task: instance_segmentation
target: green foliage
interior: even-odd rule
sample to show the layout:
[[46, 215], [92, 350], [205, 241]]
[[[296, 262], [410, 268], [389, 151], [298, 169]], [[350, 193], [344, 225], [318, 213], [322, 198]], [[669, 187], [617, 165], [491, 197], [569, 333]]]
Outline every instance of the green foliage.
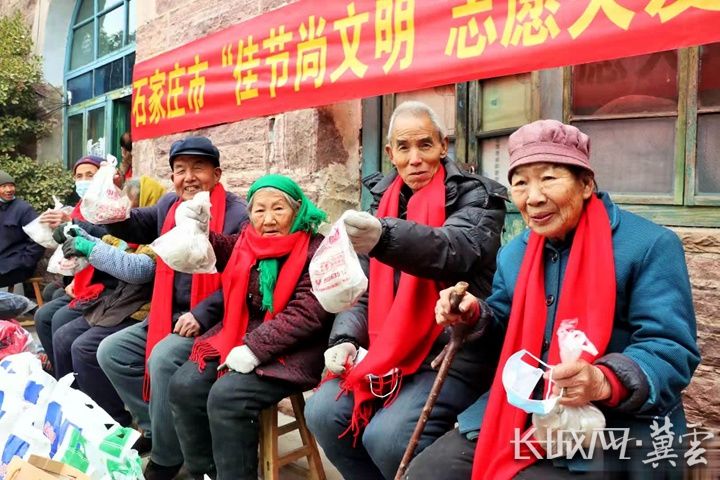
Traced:
[[74, 189], [74, 181], [70, 172], [62, 166], [60, 162], [38, 164], [28, 157], [21, 155], [11, 156], [7, 154], [0, 154], [0, 169], [5, 171], [14, 177], [16, 184], [17, 196], [27, 201], [39, 212], [53, 206], [52, 195], [56, 196], [64, 202]]
[[50, 124], [42, 118], [43, 109], [40, 104], [42, 96], [39, 91], [42, 85], [41, 58], [32, 53], [33, 45], [29, 30], [24, 23], [20, 11], [0, 19], [0, 168], [13, 175], [17, 183], [18, 195], [25, 199], [37, 209], [44, 209], [52, 204], [51, 194], [63, 197], [72, 190], [72, 179], [70, 173], [59, 164], [39, 164], [23, 153], [33, 151], [38, 138], [49, 132]]

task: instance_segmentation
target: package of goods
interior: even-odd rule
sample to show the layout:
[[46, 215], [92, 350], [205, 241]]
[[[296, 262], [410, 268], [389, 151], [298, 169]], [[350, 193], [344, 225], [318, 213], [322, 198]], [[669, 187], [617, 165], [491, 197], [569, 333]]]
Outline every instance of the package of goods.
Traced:
[[50, 478], [80, 478], [92, 480], [129, 480], [142, 478], [141, 460], [132, 446], [140, 434], [135, 430], [122, 427], [87, 395], [71, 387], [74, 375], [70, 374], [57, 381], [42, 370], [39, 360], [28, 353], [9, 356], [0, 361], [0, 450], [2, 457], [0, 464], [0, 480], [4, 480], [4, 473], [11, 471], [11, 462], [17, 457], [38, 468], [48, 470], [32, 460], [31, 454], [45, 457], [46, 464], [81, 472], [83, 476]]
[[[535, 437], [542, 442], [546, 442], [556, 453], [563, 455], [567, 448], [571, 449], [579, 442], [586, 448], [591, 445], [594, 431], [603, 429], [606, 424], [604, 414], [592, 403], [580, 406], [564, 406], [559, 403], [546, 415], [533, 414], [532, 421], [536, 428]], [[598, 354], [597, 349], [582, 331], [576, 329], [577, 319], [562, 320], [557, 332], [561, 361], [564, 363], [577, 361], [584, 351], [594, 356]]]
[[[216, 257], [209, 239], [208, 226], [211, 204], [208, 192], [199, 192], [190, 200], [186, 201], [179, 205], [176, 211], [176, 226], [155, 240], [151, 245], [154, 252], [171, 268], [176, 271], [190, 274], [203, 273], [217, 273], [216, 266]], [[191, 217], [185, 216], [183, 211], [191, 211], [196, 213]], [[198, 214], [203, 218], [204, 222], [197, 221]]]
[[[40, 217], [38, 217], [26, 225], [22, 227], [25, 233], [35, 242], [46, 248], [55, 248], [59, 245], [53, 238], [53, 229], [46, 223], [40, 222]], [[55, 210], [68, 212], [72, 210], [72, 207], [63, 207], [62, 203], [53, 194], [53, 198], [55, 205], [53, 209], [48, 209], [47, 211]]]
[[120, 222], [130, 217], [131, 201], [114, 183], [114, 177], [116, 173], [117, 159], [109, 154], [106, 161], [102, 163], [99, 169], [94, 176], [80, 204], [80, 211], [88, 222], [98, 225]]
[[16, 318], [38, 306], [27, 297], [6, 292], [0, 292], [0, 320], [6, 320]]
[[4, 320], [0, 320], [0, 359], [7, 356], [23, 352], [30, 351], [34, 343], [32, 335], [19, 324], [15, 321]]
[[364, 273], [357, 255], [352, 246], [345, 229], [343, 216], [338, 221], [334, 223], [328, 235], [324, 238], [312, 259], [309, 268], [312, 284], [312, 291], [325, 310], [331, 313], [338, 313], [351, 307], [367, 290], [368, 280]]

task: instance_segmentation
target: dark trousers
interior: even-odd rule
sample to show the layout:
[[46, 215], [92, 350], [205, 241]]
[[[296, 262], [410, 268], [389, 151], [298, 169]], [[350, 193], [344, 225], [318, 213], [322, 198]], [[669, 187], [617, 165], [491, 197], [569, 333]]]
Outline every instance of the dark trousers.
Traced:
[[50, 360], [54, 360], [53, 344], [52, 339], [55, 332], [61, 327], [82, 315], [82, 311], [69, 306], [71, 298], [66, 294], [45, 304], [37, 310], [34, 317], [36, 330], [41, 343]]
[[217, 362], [208, 362], [204, 371], [200, 372], [196, 363], [188, 361], [172, 377], [169, 390], [170, 402], [187, 470], [194, 475], [217, 472], [217, 480], [257, 480], [258, 468], [259, 412], [298, 390], [297, 386], [287, 382], [264, 378], [254, 373], [246, 374], [230, 372], [217, 379]]
[[[403, 378], [401, 390], [391, 404], [377, 410], [355, 445], [352, 431], [339, 438], [349, 427], [354, 403], [352, 394], [338, 396], [338, 379], [327, 381], [310, 397], [306, 405], [305, 414], [308, 425], [330, 460], [346, 480], [390, 479], [394, 476], [430, 391], [437, 373], [433, 371], [423, 371]], [[452, 377], [448, 377], [432, 411], [416, 449], [416, 453], [427, 447], [436, 439], [453, 427], [457, 415], [476, 399], [479, 394], [464, 383]]]
[[[31, 268], [21, 267], [7, 272], [0, 275], [0, 288], [14, 286], [15, 284], [23, 282], [32, 276], [35, 270], [35, 265]], [[24, 284], [24, 292], [26, 296], [33, 290], [28, 290]]]
[[97, 358], [97, 349], [101, 341], [108, 336], [138, 322], [133, 320], [126, 320], [115, 326], [111, 327], [91, 326], [82, 315], [59, 328], [52, 337], [54, 356], [53, 364], [55, 374], [58, 379], [72, 372], [76, 373], [76, 386], [94, 400], [122, 426], [129, 426], [133, 420], [130, 414], [126, 409], [123, 402], [107, 377], [100, 367]]

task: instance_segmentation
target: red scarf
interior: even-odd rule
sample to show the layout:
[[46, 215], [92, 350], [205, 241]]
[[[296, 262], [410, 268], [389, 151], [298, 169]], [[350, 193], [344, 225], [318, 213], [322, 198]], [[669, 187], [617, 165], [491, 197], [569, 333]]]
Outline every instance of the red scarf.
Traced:
[[[89, 265], [75, 275], [73, 281], [73, 292], [75, 296], [68, 305], [72, 308], [77, 307], [79, 303], [94, 300], [104, 291], [105, 287], [102, 283], [91, 283], [95, 272], [95, 267]], [[75, 207], [69, 217], [82, 221], [86, 221], [80, 211], [81, 200]]]
[[[150, 395], [150, 380], [147, 362], [155, 345], [172, 332], [172, 313], [174, 278], [175, 272], [158, 256], [150, 312], [148, 318], [148, 332], [145, 357], [146, 363], [143, 391], [143, 397], [145, 401], [149, 401]], [[218, 272], [214, 274], [192, 274], [190, 306], [192, 308], [221, 287], [221, 276]], [[226, 201], [226, 193], [222, 184], [218, 183], [210, 193], [211, 209], [210, 231], [222, 234], [224, 228]], [[170, 207], [161, 230], [161, 234], [165, 234], [175, 226], [175, 211], [183, 200], [179, 199]]]
[[295, 291], [299, 280], [305, 268], [311, 234], [302, 231], [279, 237], [261, 237], [251, 225], [244, 229], [240, 238], [236, 243], [231, 257], [222, 275], [223, 295], [225, 310], [222, 329], [211, 337], [196, 340], [189, 359], [197, 363], [200, 370], [204, 370], [207, 359], [218, 357], [222, 364], [233, 347], [242, 345], [249, 321], [247, 302], [242, 300], [247, 298], [249, 280], [252, 267], [260, 260], [270, 258], [278, 258], [289, 255], [281, 268], [273, 293], [273, 312], [266, 312], [265, 321], [270, 320], [276, 314], [284, 310]]
[[[508, 327], [477, 444], [474, 461], [472, 480], [510, 479], [537, 460], [526, 448], [522, 456], [531, 458], [518, 460], [514, 459], [514, 431], [523, 432], [527, 424], [527, 412], [508, 404], [502, 381], [502, 370], [509, 356], [524, 348], [539, 358], [544, 335], [547, 311], [544, 280], [544, 248], [545, 238], [531, 232], [515, 288]], [[593, 194], [587, 204], [576, 229], [562, 286], [547, 363], [554, 365], [561, 362], [556, 331], [563, 319], [578, 318], [577, 329], [582, 330], [598, 349], [600, 356], [605, 352], [612, 330], [616, 295], [616, 284], [610, 223], [602, 202]], [[583, 358], [592, 363], [595, 357], [584, 351]]]
[[[394, 269], [373, 258], [370, 262], [369, 323], [369, 348], [366, 357], [347, 373], [341, 385], [343, 391], [353, 393], [354, 405], [350, 426], [344, 434], [352, 430], [356, 440], [374, 413], [375, 396], [371, 393], [366, 376], [370, 374], [383, 375], [393, 368], [399, 368], [401, 376], [415, 373], [429, 353], [434, 342], [443, 329], [435, 323], [434, 307], [438, 297], [438, 289], [435, 281], [414, 276], [402, 272], [396, 294], [394, 291]], [[441, 165], [429, 184], [412, 195], [407, 205], [407, 219], [416, 223], [436, 227], [442, 226], [445, 220], [445, 171]], [[383, 195], [377, 213], [377, 217], [398, 217], [400, 192], [403, 185], [402, 177], [398, 176]], [[394, 393], [385, 400], [384, 406], [388, 405], [399, 391], [399, 384]]]

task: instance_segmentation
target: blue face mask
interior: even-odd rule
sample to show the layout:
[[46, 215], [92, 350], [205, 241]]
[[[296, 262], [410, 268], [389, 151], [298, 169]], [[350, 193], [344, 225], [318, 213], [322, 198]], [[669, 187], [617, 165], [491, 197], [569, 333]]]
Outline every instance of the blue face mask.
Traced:
[[91, 180], [79, 180], [75, 182], [75, 188], [76, 192], [81, 199], [83, 198], [89, 187], [91, 182]]
[[551, 412], [557, 403], [560, 397], [549, 397], [550, 388], [547, 396], [544, 400], [535, 400], [531, 398], [536, 385], [543, 375], [543, 370], [532, 366], [521, 359], [527, 354], [550, 369], [550, 385], [554, 383], [552, 379], [552, 367], [525, 350], [521, 350], [508, 358], [502, 372], [502, 381], [506, 391], [507, 399], [510, 404], [527, 412], [545, 415]]

